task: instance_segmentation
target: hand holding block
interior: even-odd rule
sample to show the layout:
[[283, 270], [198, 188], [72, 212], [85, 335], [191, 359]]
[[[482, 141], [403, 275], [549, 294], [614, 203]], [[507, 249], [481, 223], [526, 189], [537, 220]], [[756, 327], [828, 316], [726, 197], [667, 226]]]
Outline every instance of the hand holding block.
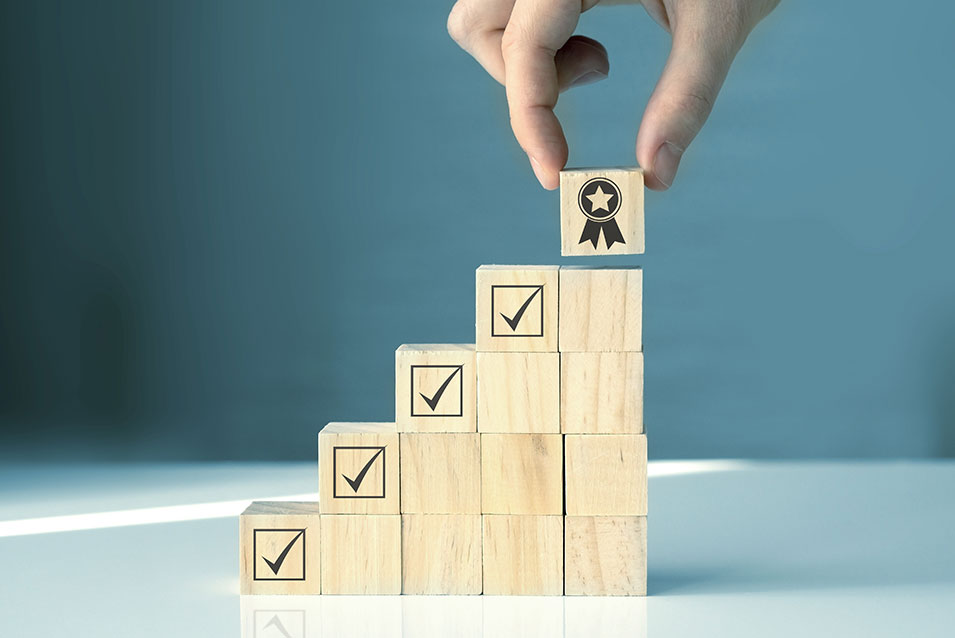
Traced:
[[563, 470], [562, 437], [558, 434], [482, 434], [482, 512], [486, 514], [558, 515], [563, 514]]
[[401, 513], [424, 514], [481, 514], [481, 454], [480, 435], [476, 433], [399, 433], [400, 455]]
[[560, 174], [561, 230], [561, 254], [566, 256], [581, 255], [642, 254], [644, 250], [644, 178], [642, 168], [565, 169]]
[[401, 586], [401, 524], [399, 515], [322, 515], [322, 570], [323, 594], [399, 594]]
[[320, 517], [317, 503], [287, 502], [253, 502], [240, 516], [240, 594], [317, 594], [321, 593], [320, 582]]
[[645, 435], [586, 434], [565, 436], [566, 498], [566, 515], [601, 516], [645, 516], [647, 512], [647, 440]]
[[480, 266], [476, 272], [476, 345], [478, 351], [535, 352], [557, 352], [557, 339], [558, 270], [558, 266]]
[[319, 486], [320, 506], [322, 514], [399, 514], [399, 443], [395, 423], [330, 423], [319, 432]]
[[483, 520], [484, 589], [485, 595], [561, 595], [563, 591], [563, 516], [506, 516], [484, 515]]
[[437, 345], [402, 345], [396, 352], [396, 424], [398, 432], [476, 432], [475, 346], [471, 344], [463, 345], [441, 344]]
[[562, 352], [560, 365], [561, 385], [560, 395], [561, 407], [561, 432], [565, 434], [640, 434], [644, 432], [643, 409], [644, 369], [644, 354], [639, 352]]
[[565, 521], [565, 591], [566, 595], [621, 596], [640, 596], [646, 594], [647, 569], [647, 517], [566, 516]]
[[642, 352], [642, 290], [643, 278], [641, 269], [624, 267], [590, 268], [569, 266], [560, 268], [559, 329], [559, 344], [561, 352], [612, 351]]
[[467, 595], [480, 594], [482, 590], [482, 536], [480, 515], [456, 515], [404, 514], [402, 518], [402, 593], [417, 595], [441, 594], [448, 595]]
[[560, 433], [560, 355], [556, 353], [518, 353], [482, 352], [477, 354], [478, 380], [478, 428], [479, 432], [510, 433]]

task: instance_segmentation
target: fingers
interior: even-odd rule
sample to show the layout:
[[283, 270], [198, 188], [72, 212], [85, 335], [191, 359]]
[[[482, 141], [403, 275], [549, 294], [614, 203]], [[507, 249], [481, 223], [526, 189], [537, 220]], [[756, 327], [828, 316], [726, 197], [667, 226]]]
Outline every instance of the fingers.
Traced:
[[504, 84], [505, 73], [501, 45], [502, 37], [514, 4], [514, 0], [459, 0], [453, 7], [449, 15], [447, 27], [449, 34], [459, 46], [475, 58], [490, 75], [500, 83]]
[[569, 88], [586, 85], [606, 78], [609, 73], [609, 61], [606, 49], [598, 41], [582, 36], [572, 36], [557, 52], [555, 58], [559, 91], [562, 92]]

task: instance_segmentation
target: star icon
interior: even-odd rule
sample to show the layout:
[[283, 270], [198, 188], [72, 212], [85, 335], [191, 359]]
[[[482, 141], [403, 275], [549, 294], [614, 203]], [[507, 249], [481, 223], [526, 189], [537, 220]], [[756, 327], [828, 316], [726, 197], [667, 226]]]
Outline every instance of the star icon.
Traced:
[[604, 210], [610, 213], [610, 208], [608, 204], [609, 200], [615, 196], [615, 193], [605, 193], [599, 183], [594, 193], [589, 195], [584, 196], [591, 201], [591, 213], [594, 213], [598, 210]]

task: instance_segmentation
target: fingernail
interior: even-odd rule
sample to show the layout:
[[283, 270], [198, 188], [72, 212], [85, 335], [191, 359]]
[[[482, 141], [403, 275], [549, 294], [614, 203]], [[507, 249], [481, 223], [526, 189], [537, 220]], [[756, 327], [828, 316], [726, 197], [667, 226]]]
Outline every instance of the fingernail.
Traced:
[[533, 157], [529, 157], [532, 168], [538, 180], [545, 189], [549, 188], [546, 182], [547, 175], [539, 162]]
[[652, 168], [653, 175], [667, 188], [671, 186], [676, 174], [684, 150], [670, 142], [665, 142], [658, 150], [655, 156]]
[[570, 85], [570, 87], [577, 87], [594, 83], [607, 78], [608, 75], [599, 71], [593, 70], [582, 75], [573, 81]]

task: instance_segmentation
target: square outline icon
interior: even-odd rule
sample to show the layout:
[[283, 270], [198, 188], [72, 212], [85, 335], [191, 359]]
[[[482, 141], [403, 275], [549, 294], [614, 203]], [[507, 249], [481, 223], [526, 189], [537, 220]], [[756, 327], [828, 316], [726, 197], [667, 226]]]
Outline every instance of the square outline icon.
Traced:
[[275, 610], [271, 609], [256, 609], [253, 613], [253, 638], [258, 638], [258, 622], [259, 614], [272, 614], [276, 616], [281, 613], [293, 614], [301, 616], [301, 631], [300, 635], [304, 638], [307, 634], [306, 629], [306, 610], [302, 609], [279, 609]]
[[[306, 580], [306, 544], [307, 528], [259, 528], [253, 530], [253, 581], [257, 581], [261, 582], [266, 581], [285, 581], [283, 582], [296, 581], [298, 582]], [[257, 536], [259, 532], [297, 532], [302, 534], [302, 578], [270, 578], [266, 577], [262, 578], [258, 578], [258, 561], [259, 555], [257, 549]]]
[[[333, 484], [332, 497], [336, 499], [385, 499], [386, 497], [386, 446], [333, 446], [332, 451], [332, 461], [333, 471], [332, 476]], [[338, 496], [337, 491], [338, 474], [337, 467], [337, 454], [339, 450], [380, 450], [382, 457], [381, 461], [382, 467], [381, 495], [370, 495], [362, 496], [358, 495], [344, 496]]]
[[[491, 314], [490, 319], [491, 337], [498, 338], [506, 338], [510, 337], [521, 338], [542, 338], [544, 335], [544, 320], [545, 308], [544, 301], [545, 289], [545, 284], [536, 285], [532, 284], [524, 285], [497, 285], [491, 284], [490, 304]], [[499, 288], [515, 288], [536, 289], [540, 289], [540, 326], [539, 333], [535, 334], [497, 334], [495, 331], [495, 291]]]
[[[450, 364], [416, 365], [412, 364], [410, 367], [410, 416], [417, 418], [451, 418], [464, 416], [463, 403], [463, 388], [464, 373], [463, 368], [465, 364], [456, 365]], [[415, 370], [419, 368], [436, 368], [455, 369], [454, 375], [461, 371], [458, 378], [459, 398], [459, 407], [457, 413], [443, 414], [445, 413], [419, 414], [415, 413]]]

